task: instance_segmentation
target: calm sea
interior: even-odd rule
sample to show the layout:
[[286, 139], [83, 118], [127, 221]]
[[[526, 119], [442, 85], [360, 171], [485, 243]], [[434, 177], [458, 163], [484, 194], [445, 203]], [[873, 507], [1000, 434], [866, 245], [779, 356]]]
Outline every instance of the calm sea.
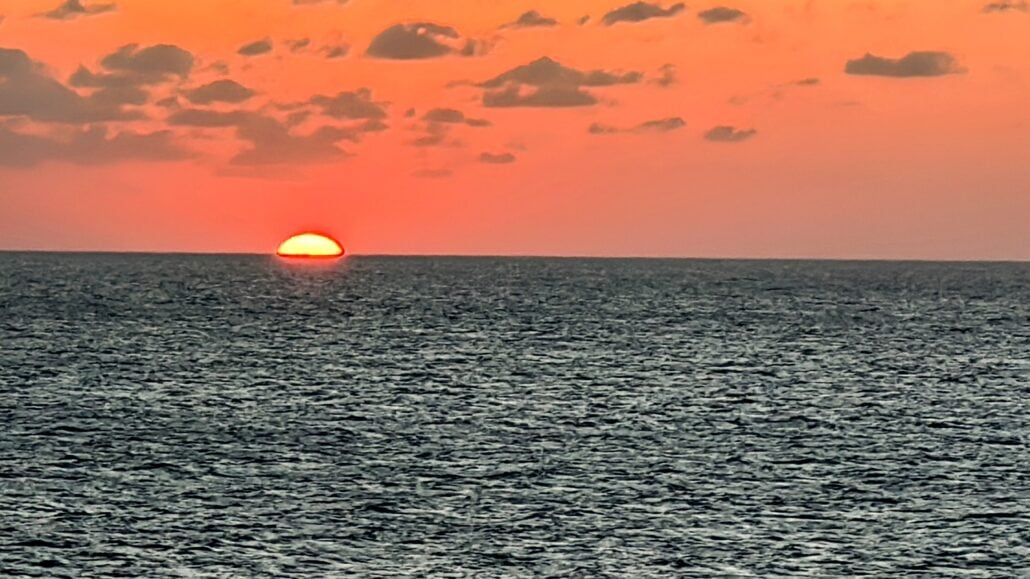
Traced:
[[1030, 264], [903, 263], [352, 257], [333, 265], [288, 264], [262, 256], [67, 255], [0, 253], [0, 576], [95, 576], [526, 577], [1030, 576]]

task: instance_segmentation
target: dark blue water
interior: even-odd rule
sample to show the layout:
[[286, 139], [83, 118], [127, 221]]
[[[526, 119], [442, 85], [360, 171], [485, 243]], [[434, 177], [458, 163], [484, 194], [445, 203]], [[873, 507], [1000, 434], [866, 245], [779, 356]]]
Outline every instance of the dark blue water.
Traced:
[[288, 265], [266, 257], [0, 254], [0, 576], [554, 576], [609, 577], [732, 576], [1029, 576], [1030, 563], [1030, 264], [844, 263], [351, 257], [332, 267]]

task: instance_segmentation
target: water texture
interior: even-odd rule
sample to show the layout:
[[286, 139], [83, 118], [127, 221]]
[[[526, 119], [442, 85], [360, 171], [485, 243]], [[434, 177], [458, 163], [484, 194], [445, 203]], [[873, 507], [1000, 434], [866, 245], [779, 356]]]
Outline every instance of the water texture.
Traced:
[[1030, 577], [1030, 264], [998, 264], [350, 257], [336, 264], [289, 264], [264, 256], [146, 256], [0, 253], [0, 576], [624, 577], [819, 576]]

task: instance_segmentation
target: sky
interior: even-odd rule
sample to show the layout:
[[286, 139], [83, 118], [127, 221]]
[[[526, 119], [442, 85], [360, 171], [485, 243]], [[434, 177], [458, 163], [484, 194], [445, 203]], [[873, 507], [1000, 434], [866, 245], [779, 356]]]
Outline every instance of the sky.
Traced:
[[726, 0], [728, 4], [586, 0], [404, 0], [203, 0], [8, 0], [0, 5], [0, 250], [272, 252], [284, 237], [308, 229], [330, 232], [352, 253], [1001, 260], [1030, 260], [1030, 4], [1019, 0]]

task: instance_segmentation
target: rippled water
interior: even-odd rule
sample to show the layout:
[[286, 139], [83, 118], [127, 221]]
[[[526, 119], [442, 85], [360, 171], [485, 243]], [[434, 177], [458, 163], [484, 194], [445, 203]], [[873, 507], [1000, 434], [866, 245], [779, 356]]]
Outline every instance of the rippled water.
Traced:
[[399, 576], [683, 576], [1030, 575], [1030, 264], [844, 263], [349, 257], [338, 265], [296, 266], [263, 257], [0, 254], [0, 575]]

